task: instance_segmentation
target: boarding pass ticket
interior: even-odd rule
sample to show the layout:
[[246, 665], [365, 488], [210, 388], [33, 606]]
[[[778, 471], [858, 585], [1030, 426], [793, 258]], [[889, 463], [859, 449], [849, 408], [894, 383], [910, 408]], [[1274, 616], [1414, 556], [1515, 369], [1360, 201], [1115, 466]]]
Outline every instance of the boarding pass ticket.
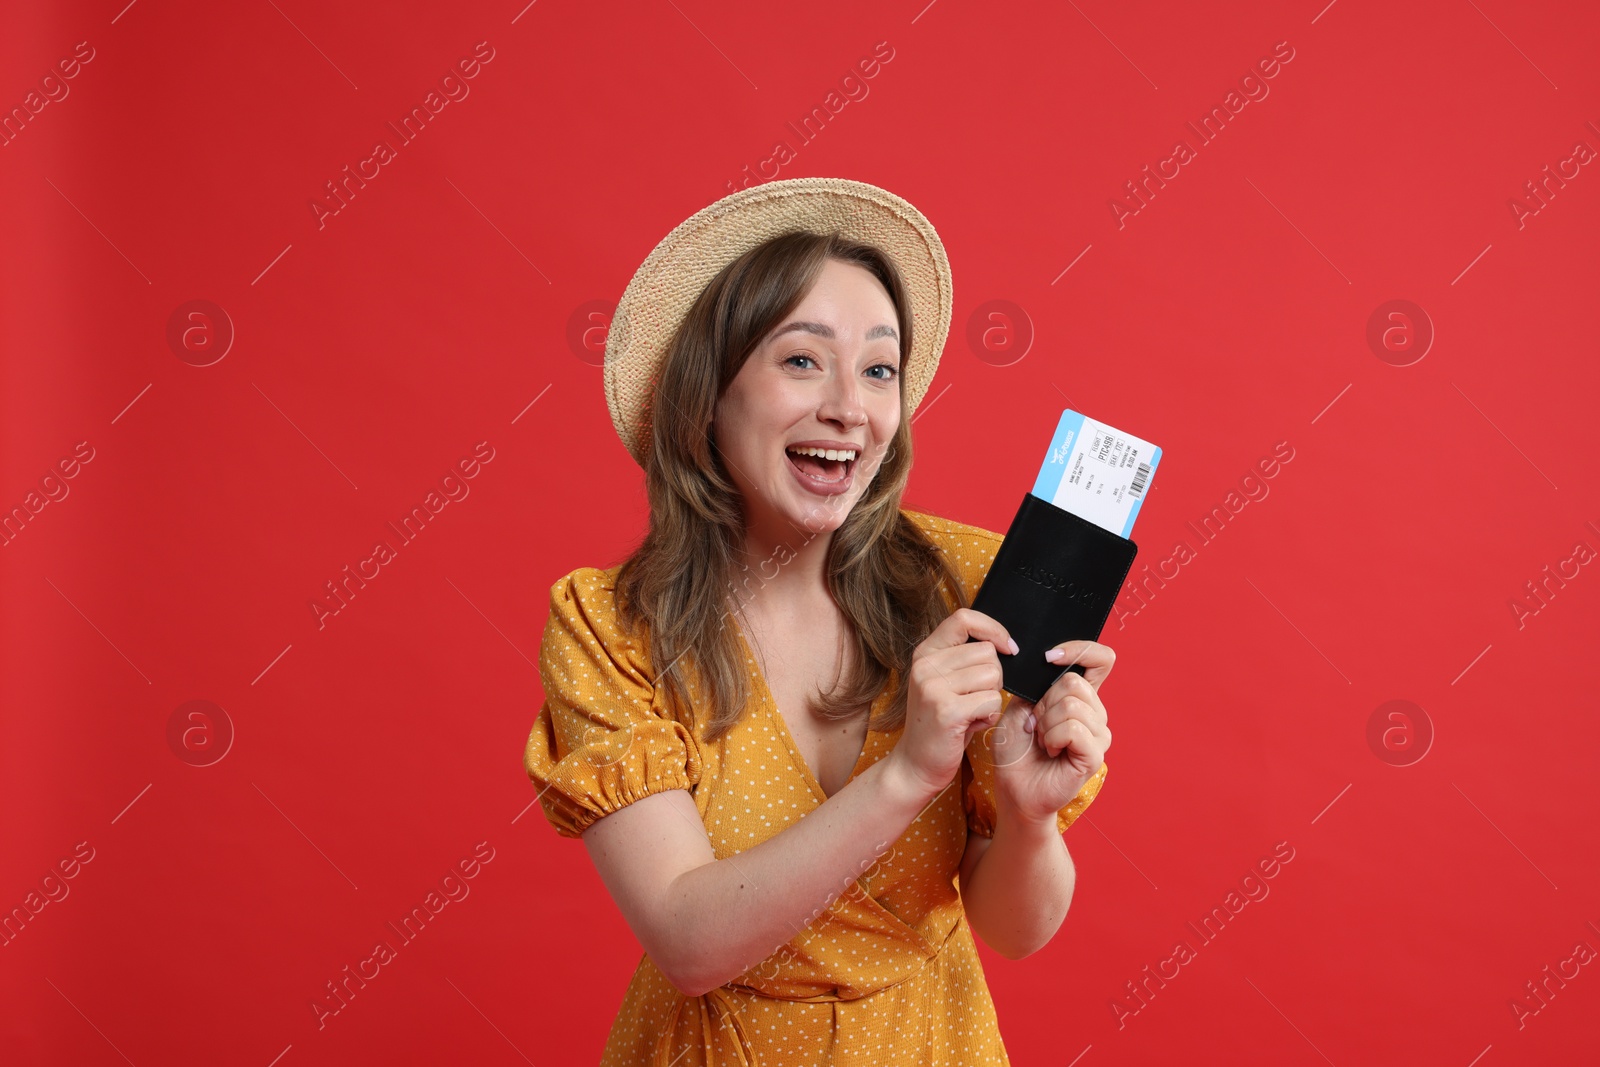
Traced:
[[1161, 456], [1161, 448], [1069, 409], [1062, 413], [1055, 435], [1032, 492], [1037, 497], [1128, 539]]

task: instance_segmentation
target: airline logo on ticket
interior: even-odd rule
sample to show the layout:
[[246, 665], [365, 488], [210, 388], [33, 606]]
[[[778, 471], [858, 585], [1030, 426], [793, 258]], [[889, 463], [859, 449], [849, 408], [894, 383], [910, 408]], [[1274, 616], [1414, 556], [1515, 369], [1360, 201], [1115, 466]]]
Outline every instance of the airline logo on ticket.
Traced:
[[1036, 496], [1123, 537], [1128, 539], [1162, 453], [1158, 446], [1067, 409], [1061, 416], [1048, 454], [1042, 466], [1032, 492]]

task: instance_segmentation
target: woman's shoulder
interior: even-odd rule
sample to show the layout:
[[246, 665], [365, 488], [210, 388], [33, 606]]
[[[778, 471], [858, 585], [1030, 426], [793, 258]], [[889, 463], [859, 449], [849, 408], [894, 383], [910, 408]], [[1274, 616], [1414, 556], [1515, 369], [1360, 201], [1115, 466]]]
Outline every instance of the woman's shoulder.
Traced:
[[975, 594], [989, 571], [1004, 535], [979, 526], [964, 523], [928, 513], [902, 507], [901, 511], [939, 549], [962, 580], [968, 603]]
[[616, 585], [621, 565], [608, 568], [581, 567], [568, 572], [550, 586], [549, 613], [540, 647], [540, 669], [548, 684], [553, 676], [574, 672], [591, 677], [608, 679], [610, 683], [632, 690], [646, 691], [654, 687], [655, 673], [651, 667], [646, 631], [627, 628], [617, 604]]
[[624, 633], [617, 601], [617, 578], [621, 564], [608, 568], [578, 567], [553, 582], [549, 589], [550, 626], [564, 635], [574, 632], [590, 634], [604, 646], [624, 648], [632, 644]]
[[972, 547], [990, 550], [997, 548], [1005, 535], [984, 528], [908, 508], [902, 507], [901, 511], [942, 548], [948, 546], [952, 548]]
[[579, 567], [558, 578], [549, 588], [551, 608], [553, 612], [559, 609], [577, 610], [592, 622], [615, 623], [617, 616], [616, 587], [620, 565], [609, 568]]
[[589, 566], [579, 567], [558, 578], [550, 587], [552, 595], [569, 590], [580, 594], [607, 600], [614, 599], [616, 580], [621, 564], [605, 569]]

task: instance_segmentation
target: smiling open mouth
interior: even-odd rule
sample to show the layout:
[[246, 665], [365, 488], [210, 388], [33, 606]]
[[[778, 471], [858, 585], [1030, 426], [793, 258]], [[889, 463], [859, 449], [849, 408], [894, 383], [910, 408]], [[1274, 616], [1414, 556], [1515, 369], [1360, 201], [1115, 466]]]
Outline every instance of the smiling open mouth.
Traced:
[[837, 451], [812, 448], [799, 449], [792, 448], [785, 450], [789, 461], [806, 478], [823, 485], [842, 485], [847, 482], [855, 465], [857, 453], [850, 451]]

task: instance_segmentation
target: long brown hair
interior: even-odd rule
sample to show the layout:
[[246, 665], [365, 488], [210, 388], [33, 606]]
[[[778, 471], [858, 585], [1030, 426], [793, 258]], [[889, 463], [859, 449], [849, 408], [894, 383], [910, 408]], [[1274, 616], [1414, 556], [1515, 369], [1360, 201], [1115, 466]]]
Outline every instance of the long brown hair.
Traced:
[[[701, 681], [710, 710], [701, 736], [712, 743], [740, 720], [752, 694], [738, 632], [728, 620], [737, 586], [759, 578], [742, 560], [744, 522], [739, 491], [724, 466], [709, 430], [718, 400], [753, 351], [806, 296], [829, 258], [863, 267], [882, 283], [897, 310], [902, 372], [913, 342], [910, 307], [902, 276], [891, 258], [877, 247], [830, 234], [796, 231], [770, 239], [729, 263], [703, 290], [671, 342], [659, 369], [650, 412], [650, 443], [645, 466], [650, 515], [648, 535], [621, 566], [615, 582], [623, 627], [647, 626], [650, 659], [676, 716], [692, 705], [685, 666]], [[953, 610], [940, 589], [949, 589], [956, 607], [965, 606], [959, 581], [939, 550], [899, 508], [912, 465], [912, 441], [901, 373], [902, 418], [877, 472], [831, 540], [824, 566], [828, 588], [848, 622], [854, 645], [853, 668], [830, 690], [813, 696], [819, 713], [830, 720], [847, 719], [880, 694], [896, 669], [903, 683], [915, 646]], [[902, 683], [874, 729], [891, 732], [905, 721], [907, 687]]]

